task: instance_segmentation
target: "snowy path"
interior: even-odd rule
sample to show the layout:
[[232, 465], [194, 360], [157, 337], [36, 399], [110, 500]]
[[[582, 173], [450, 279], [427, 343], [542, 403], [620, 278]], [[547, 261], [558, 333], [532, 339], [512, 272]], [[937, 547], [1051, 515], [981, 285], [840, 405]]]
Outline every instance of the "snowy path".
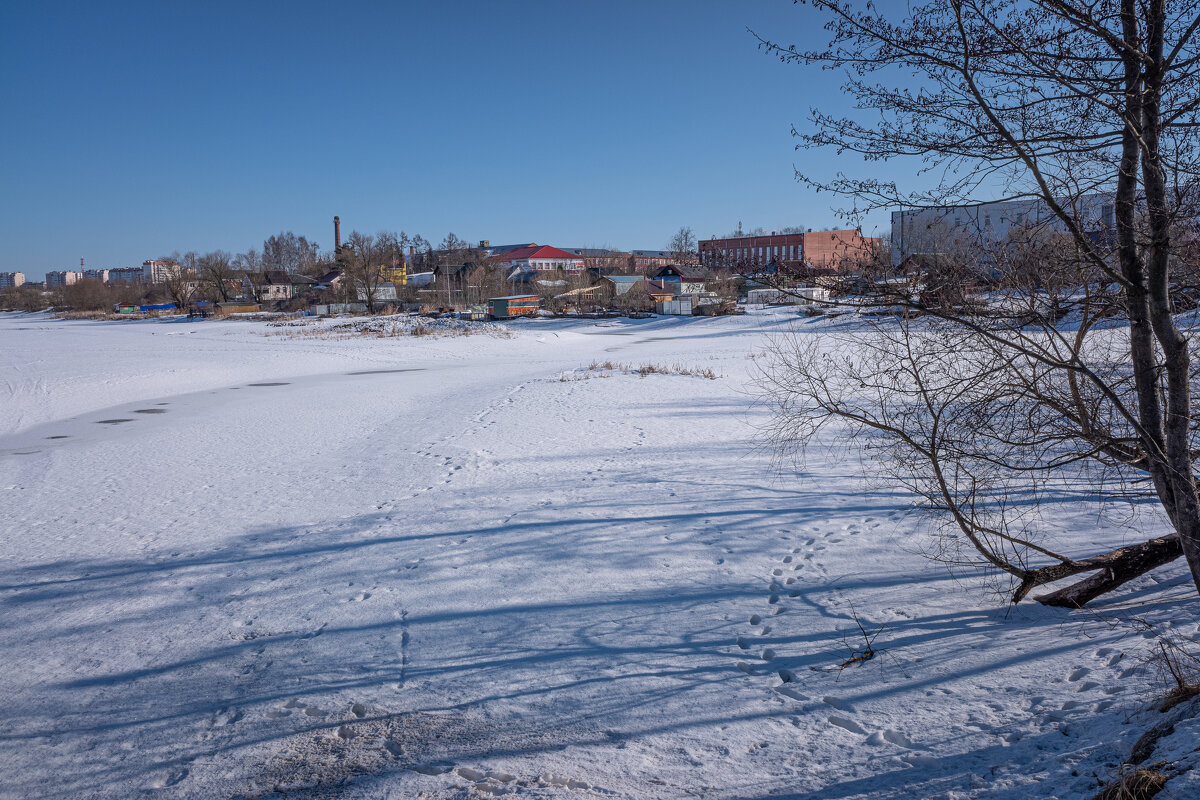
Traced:
[[[266, 336], [258, 323], [100, 325], [0, 318], [8, 414], [0, 426], [0, 525], [1, 695], [0, 797], [244, 797], [288, 789], [291, 797], [474, 797], [482, 793], [653, 798], [1079, 796], [1122, 748], [1121, 722], [1141, 704], [1130, 670], [1139, 643], [1102, 611], [1080, 615], [1024, 606], [1010, 614], [905, 550], [918, 522], [901, 516], [905, 498], [869, 488], [834, 460], [824, 472], [780, 479], [754, 441], [755, 410], [745, 388], [753, 354], [784, 318], [518, 324], [514, 338], [308, 340]], [[720, 380], [672, 375], [585, 377], [588, 362], [605, 359], [714, 368]], [[838, 674], [855, 613], [874, 627], [886, 624], [877, 661]], [[1171, 575], [1140, 584], [1141, 616], [1165, 615], [1182, 584]]]

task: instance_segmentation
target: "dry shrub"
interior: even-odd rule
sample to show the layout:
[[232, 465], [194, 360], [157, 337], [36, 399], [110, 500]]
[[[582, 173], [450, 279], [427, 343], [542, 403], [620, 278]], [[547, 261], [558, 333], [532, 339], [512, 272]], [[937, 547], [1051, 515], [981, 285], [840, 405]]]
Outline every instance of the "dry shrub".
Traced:
[[54, 314], [54, 318], [61, 320], [97, 320], [104, 321], [129, 319], [136, 315], [125, 314], [117, 314], [106, 311], [65, 311]]
[[1200, 695], [1200, 655], [1189, 649], [1177, 639], [1167, 637], [1159, 638], [1150, 660], [1150, 666], [1157, 672], [1159, 682], [1166, 691], [1160, 703], [1159, 712], [1166, 712], [1183, 702]]
[[1121, 775], [1109, 783], [1096, 796], [1092, 800], [1148, 800], [1158, 794], [1166, 785], [1168, 779], [1166, 775], [1153, 768], [1139, 768]]
[[289, 338], [337, 340], [351, 338], [371, 338], [384, 339], [404, 337], [462, 337], [476, 335], [485, 335], [495, 338], [512, 338], [513, 334], [504, 326], [494, 323], [465, 321], [449, 319], [430, 319], [407, 316], [369, 316], [356, 318], [328, 325], [309, 324], [302, 319], [291, 322], [270, 323], [270, 327], [286, 329], [277, 331], [267, 331], [265, 335]]

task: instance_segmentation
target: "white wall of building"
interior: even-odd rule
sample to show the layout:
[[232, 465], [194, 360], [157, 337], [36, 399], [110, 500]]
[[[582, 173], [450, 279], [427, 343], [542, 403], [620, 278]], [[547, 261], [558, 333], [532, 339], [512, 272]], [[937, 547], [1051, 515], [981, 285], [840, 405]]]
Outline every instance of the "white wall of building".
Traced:
[[[1026, 199], [973, 205], [901, 211], [893, 212], [891, 230], [892, 264], [898, 264], [910, 255], [939, 253], [947, 254], [967, 248], [986, 250], [1005, 243], [1019, 230], [1066, 233], [1066, 227], [1045, 202], [1038, 199]], [[1072, 212], [1088, 232], [1114, 229], [1115, 225], [1115, 201], [1111, 195], [1093, 194], [1079, 198]]]

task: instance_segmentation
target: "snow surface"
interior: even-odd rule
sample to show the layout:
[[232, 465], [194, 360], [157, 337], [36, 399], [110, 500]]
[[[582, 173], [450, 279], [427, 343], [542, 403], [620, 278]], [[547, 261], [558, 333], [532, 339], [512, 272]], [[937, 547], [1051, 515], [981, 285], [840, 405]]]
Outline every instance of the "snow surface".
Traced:
[[[1143, 659], [1153, 637], [1167, 631], [1195, 637], [1197, 606], [1181, 565], [1172, 565], [1084, 612], [1000, 604], [978, 578], [953, 576], [914, 553], [927, 521], [906, 513], [908, 498], [866, 483], [835, 441], [801, 473], [775, 468], [755, 429], [767, 420], [750, 380], [768, 338], [791, 328], [808, 337], [855, 321], [807, 321], [786, 309], [735, 318], [520, 321], [474, 336], [353, 336], [327, 322], [287, 327], [247, 321], [56, 321], [44, 315], [0, 314], [3, 414], [0, 418], [0, 798], [455, 797], [969, 798], [1086, 797], [1110, 776], [1154, 717]], [[719, 378], [586, 369], [603, 360], [713, 370]], [[1132, 536], [1080, 513], [1063, 522], [1082, 540], [1119, 543]], [[877, 636], [875, 660], [837, 671], [859, 635], [854, 614]]]

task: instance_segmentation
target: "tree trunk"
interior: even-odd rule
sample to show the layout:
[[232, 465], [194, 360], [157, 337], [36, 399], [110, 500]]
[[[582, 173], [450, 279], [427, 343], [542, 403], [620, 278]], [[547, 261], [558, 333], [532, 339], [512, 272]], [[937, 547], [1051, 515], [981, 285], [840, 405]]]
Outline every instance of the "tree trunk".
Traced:
[[1179, 536], [1174, 535], [1119, 549], [1080, 563], [1101, 571], [1085, 579], [1055, 592], [1034, 597], [1037, 601], [1045, 605], [1073, 608], [1081, 608], [1093, 599], [1115, 589], [1131, 580], [1178, 558], [1183, 553]]

